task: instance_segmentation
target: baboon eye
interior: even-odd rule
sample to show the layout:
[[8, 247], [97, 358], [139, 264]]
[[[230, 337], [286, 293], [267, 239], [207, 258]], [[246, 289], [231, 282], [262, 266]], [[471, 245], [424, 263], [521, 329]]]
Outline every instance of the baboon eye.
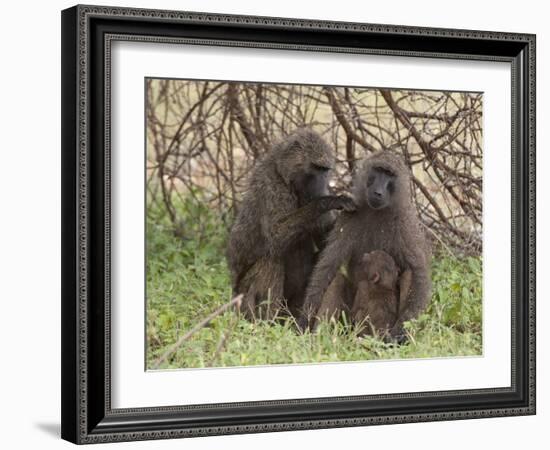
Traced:
[[312, 165], [313, 169], [318, 170], [316, 171], [326, 172], [330, 170], [330, 168], [322, 165], [312, 163]]
[[375, 180], [375, 176], [373, 175], [369, 175], [367, 179], [367, 186], [371, 186], [374, 182]]
[[378, 171], [390, 177], [395, 177], [395, 173], [394, 172], [390, 170], [385, 168], [380, 167], [376, 169], [378, 170]]
[[395, 185], [393, 181], [389, 181], [387, 185], [387, 189], [389, 193], [393, 194], [395, 190]]

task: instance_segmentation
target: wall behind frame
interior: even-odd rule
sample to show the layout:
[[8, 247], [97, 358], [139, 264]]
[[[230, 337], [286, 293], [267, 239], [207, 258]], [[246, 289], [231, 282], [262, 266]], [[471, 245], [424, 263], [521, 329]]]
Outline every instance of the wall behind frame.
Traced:
[[[1, 418], [7, 422], [0, 435], [3, 448], [39, 447], [47, 449], [75, 447], [59, 439], [60, 405], [60, 88], [60, 10], [73, 5], [74, 1], [55, 0], [48, 2], [9, 2], [2, 10], [5, 19], [1, 30], [2, 54], [0, 122], [2, 126], [2, 152], [0, 244], [2, 315], [0, 330], [2, 349]], [[264, 15], [437, 27], [462, 28], [537, 33], [537, 62], [538, 172], [550, 166], [550, 156], [541, 150], [550, 146], [550, 136], [546, 124], [550, 119], [550, 91], [544, 80], [550, 77], [550, 61], [545, 57], [550, 39], [543, 3], [532, 0], [520, 2], [503, 1], [496, 3], [463, 0], [460, 4], [429, 1], [390, 0], [383, 2], [298, 2], [290, 0], [271, 2], [256, 2], [252, 0], [158, 0], [96, 1], [100, 4], [241, 14]], [[499, 448], [510, 449], [540, 442], [546, 434], [545, 426], [550, 420], [550, 391], [544, 380], [548, 378], [549, 353], [545, 347], [550, 340], [550, 329], [542, 325], [550, 310], [545, 301], [538, 301], [538, 308], [538, 394], [538, 416], [416, 424], [218, 437], [173, 441], [115, 444], [115, 448], [149, 449], [168, 448], [205, 449], [224, 447], [228, 449], [333, 448], [350, 447], [429, 449]], [[542, 232], [550, 226], [550, 212], [544, 197], [550, 189], [550, 177], [539, 176], [538, 189], [538, 250], [538, 271], [540, 280], [550, 269], [550, 264], [543, 254], [550, 249], [550, 240]], [[550, 291], [543, 285], [538, 291], [538, 299], [548, 298]]]

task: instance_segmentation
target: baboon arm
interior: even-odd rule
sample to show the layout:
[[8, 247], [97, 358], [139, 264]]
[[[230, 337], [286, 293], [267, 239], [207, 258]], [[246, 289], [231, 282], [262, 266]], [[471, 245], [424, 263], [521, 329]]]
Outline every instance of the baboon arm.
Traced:
[[304, 206], [286, 214], [278, 213], [274, 215], [266, 214], [262, 227], [269, 244], [269, 250], [272, 256], [280, 256], [313, 230], [319, 228], [319, 220], [321, 215], [333, 209], [340, 208], [345, 200], [337, 196], [325, 196], [314, 200]]
[[357, 287], [351, 311], [351, 318], [354, 323], [359, 323], [365, 319], [367, 310], [366, 306], [368, 305], [369, 301], [368, 289], [360, 284], [365, 282], [360, 282]]
[[317, 249], [320, 251], [324, 249], [326, 245], [329, 234], [333, 227], [336, 220], [336, 216], [333, 211], [328, 211], [320, 216], [314, 225], [314, 227], [311, 231], [312, 237]]
[[399, 311], [398, 316], [404, 311], [407, 305], [407, 298], [409, 295], [412, 283], [412, 273], [411, 269], [407, 268], [408, 269], [404, 270], [399, 279]]
[[353, 248], [353, 240], [331, 239], [327, 246], [322, 252], [319, 260], [312, 274], [307, 290], [303, 308], [301, 315], [298, 321], [298, 325], [303, 331], [313, 325], [324, 295], [339, 269], [351, 256]]
[[404, 322], [418, 317], [427, 307], [431, 294], [431, 284], [429, 272], [424, 266], [417, 268], [412, 268], [410, 288], [407, 296], [404, 302], [404, 309], [400, 309], [400, 313], [398, 319], [389, 334], [393, 337], [403, 337], [403, 324]]
[[272, 256], [278, 256], [282, 255], [290, 248], [298, 242], [308, 232], [311, 225], [318, 218], [319, 214], [317, 206], [314, 202], [283, 216], [278, 214], [274, 217], [266, 217], [263, 228], [268, 242], [268, 250]]

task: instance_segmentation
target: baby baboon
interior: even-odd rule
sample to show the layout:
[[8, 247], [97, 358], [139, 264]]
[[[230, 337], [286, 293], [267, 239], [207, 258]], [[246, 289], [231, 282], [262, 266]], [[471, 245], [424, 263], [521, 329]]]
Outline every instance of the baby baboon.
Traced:
[[393, 258], [400, 271], [410, 268], [412, 275], [411, 285], [404, 309], [399, 311], [398, 318], [389, 333], [392, 339], [403, 341], [405, 337], [403, 326], [404, 321], [417, 317], [426, 307], [431, 295], [430, 264], [430, 255], [426, 239], [420, 224], [410, 190], [410, 171], [400, 157], [389, 151], [382, 151], [373, 154], [365, 159], [354, 175], [354, 198], [357, 205], [357, 211], [353, 213], [341, 213], [328, 238], [328, 242], [321, 255], [310, 280], [304, 305], [298, 324], [302, 330], [314, 324], [324, 294], [342, 264], [346, 264], [350, 275], [353, 293], [357, 291], [357, 282], [353, 278], [354, 271], [364, 254], [376, 250], [383, 250]]
[[384, 251], [377, 250], [364, 254], [355, 271], [355, 278], [357, 285], [357, 290], [351, 312], [352, 322], [363, 327], [359, 334], [368, 334], [382, 336], [386, 336], [397, 320], [400, 309], [404, 308], [407, 296], [410, 289], [412, 272], [407, 268], [399, 277], [399, 271], [392, 257]]
[[272, 318], [283, 305], [293, 314], [297, 314], [302, 304], [307, 284], [317, 258], [317, 254], [324, 244], [324, 239], [334, 222], [333, 210], [354, 210], [355, 206], [351, 198], [343, 196], [330, 196], [328, 190], [329, 172], [334, 166], [334, 157], [332, 149], [318, 134], [308, 129], [300, 129], [276, 145], [254, 169], [249, 184], [230, 234], [227, 254], [234, 294], [245, 294], [240, 308], [248, 319], [256, 317], [258, 304], [267, 301], [267, 307], [263, 317]]

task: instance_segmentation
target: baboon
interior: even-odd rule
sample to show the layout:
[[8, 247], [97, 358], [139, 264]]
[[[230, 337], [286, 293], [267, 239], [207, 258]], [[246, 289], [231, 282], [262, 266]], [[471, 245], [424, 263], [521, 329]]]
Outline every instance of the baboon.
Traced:
[[[320, 135], [309, 129], [299, 129], [275, 145], [253, 170], [247, 190], [230, 233], [227, 255], [234, 294], [244, 294], [240, 309], [246, 317], [253, 320], [260, 312], [265, 319], [273, 318], [280, 309], [285, 309], [295, 316], [301, 308], [307, 284], [317, 258], [317, 254], [324, 244], [324, 240], [334, 221], [333, 210], [355, 210], [355, 205], [350, 197], [328, 195], [329, 171], [334, 167], [334, 153]], [[266, 308], [258, 309], [259, 304], [267, 302]]]
[[351, 275], [352, 292], [357, 292], [357, 282], [352, 277], [364, 253], [368, 253], [374, 250], [383, 250], [393, 258], [400, 271], [410, 268], [412, 275], [411, 285], [405, 308], [399, 312], [398, 318], [389, 332], [390, 338], [400, 343], [405, 340], [403, 322], [417, 317], [426, 307], [431, 295], [430, 264], [430, 252], [411, 197], [409, 170], [401, 158], [390, 151], [380, 151], [369, 156], [355, 172], [353, 182], [353, 195], [358, 210], [352, 213], [342, 212], [329, 235], [327, 243], [320, 256], [310, 280], [300, 317], [297, 322], [300, 329], [304, 330], [314, 325], [325, 292], [342, 264], [347, 264], [347, 273]]
[[412, 273], [410, 269], [406, 269], [401, 275], [392, 257], [384, 251], [377, 250], [364, 254], [356, 269], [355, 279], [357, 283], [357, 290], [351, 312], [351, 319], [353, 323], [361, 327], [359, 334], [370, 334], [385, 337], [396, 322], [400, 309], [404, 309], [410, 288]]
[[338, 272], [324, 294], [323, 299], [317, 313], [318, 319], [340, 319], [343, 313], [347, 315], [351, 322], [362, 327], [358, 335], [369, 334], [385, 337], [397, 319], [400, 308], [404, 308], [410, 287], [412, 273], [408, 268], [400, 275], [394, 260], [385, 252], [378, 249], [369, 253], [365, 253], [353, 271], [352, 277], [357, 287], [355, 295], [352, 291], [348, 277], [341, 272]]

